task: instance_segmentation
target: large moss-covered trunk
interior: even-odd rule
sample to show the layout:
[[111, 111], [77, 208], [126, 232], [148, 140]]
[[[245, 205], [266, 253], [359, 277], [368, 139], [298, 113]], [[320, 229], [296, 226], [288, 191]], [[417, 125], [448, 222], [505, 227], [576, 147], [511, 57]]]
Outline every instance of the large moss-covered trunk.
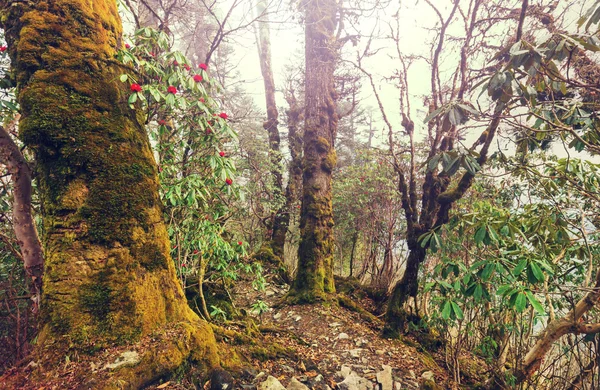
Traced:
[[158, 194], [157, 169], [142, 122], [127, 105], [129, 91], [118, 79], [126, 70], [115, 59], [116, 50], [121, 44], [121, 27], [115, 0], [54, 0], [30, 2], [1, 2], [3, 10], [2, 20], [9, 46], [21, 109], [20, 138], [34, 152], [43, 214], [43, 242], [46, 260], [41, 309], [41, 333], [39, 339], [41, 349], [65, 344], [81, 348], [133, 341], [171, 324], [185, 323], [188, 335], [202, 345], [190, 345], [204, 350], [207, 360], [214, 364], [214, 340], [211, 330], [189, 309], [175, 274]]
[[289, 295], [301, 301], [311, 301], [325, 298], [327, 294], [335, 291], [333, 275], [333, 256], [334, 246], [331, 183], [332, 171], [336, 163], [336, 156], [334, 147], [338, 118], [336, 112], [336, 96], [333, 80], [333, 76], [337, 60], [337, 43], [334, 36], [337, 13], [337, 6], [335, 0], [312, 0], [304, 2], [305, 16], [305, 52], [306, 64], [305, 87], [305, 122], [303, 168], [303, 193], [300, 225], [301, 237], [297, 275]]

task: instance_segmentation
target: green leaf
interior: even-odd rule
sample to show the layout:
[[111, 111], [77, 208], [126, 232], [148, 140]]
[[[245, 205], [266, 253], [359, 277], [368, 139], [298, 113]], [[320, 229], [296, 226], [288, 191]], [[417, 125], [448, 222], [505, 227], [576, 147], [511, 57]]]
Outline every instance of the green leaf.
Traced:
[[477, 284], [474, 291], [473, 296], [477, 301], [480, 300], [483, 294], [483, 288], [481, 284]]
[[514, 276], [518, 276], [525, 268], [527, 265], [527, 259], [523, 258], [524, 259], [521, 259], [517, 265], [513, 270], [512, 272]]
[[138, 97], [138, 96], [137, 92], [135, 92], [129, 96], [128, 101], [129, 104], [133, 104], [137, 101]]
[[526, 304], [527, 300], [525, 295], [521, 292], [520, 291], [517, 295], [515, 302], [515, 308], [518, 313], [520, 313], [524, 311]]
[[543, 282], [545, 279], [544, 275], [541, 269], [537, 263], [533, 262], [530, 265], [532, 272], [534, 276], [539, 282]]
[[477, 231], [475, 234], [474, 239], [476, 244], [481, 244], [483, 241], [485, 237], [486, 233], [486, 228], [485, 226], [481, 226]]
[[441, 314], [442, 318], [446, 320], [450, 318], [451, 313], [452, 309], [452, 305], [451, 305], [450, 301], [446, 301], [443, 307]]
[[482, 279], [487, 281], [491, 276], [495, 270], [496, 268], [496, 263], [488, 263], [484, 269], [481, 275]]
[[452, 308], [454, 313], [455, 314], [457, 319], [461, 320], [464, 318], [464, 314], [460, 307], [453, 301], [451, 301]]
[[444, 107], [440, 107], [432, 112], [424, 119], [424, 123], [427, 123], [437, 116], [443, 111]]
[[119, 79], [120, 79], [121, 82], [126, 82], [128, 78], [128, 75], [126, 74], [122, 74]]
[[530, 290], [526, 291], [526, 295], [529, 301], [536, 311], [541, 314], [545, 314], [545, 310], [541, 304], [536, 298]]

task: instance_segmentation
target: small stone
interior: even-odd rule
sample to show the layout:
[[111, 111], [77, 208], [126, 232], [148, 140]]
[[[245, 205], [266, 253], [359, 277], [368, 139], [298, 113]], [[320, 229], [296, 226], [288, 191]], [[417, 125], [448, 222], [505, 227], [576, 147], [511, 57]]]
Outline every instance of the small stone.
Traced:
[[284, 386], [280, 383], [278, 379], [272, 376], [268, 376], [268, 378], [258, 386], [258, 390], [286, 390]]
[[349, 335], [345, 333], [341, 333], [335, 338], [341, 340], [345, 339], [349, 339]]
[[330, 323], [329, 326], [335, 328], [341, 326], [342, 324], [338, 322], [333, 322], [335, 323]]
[[343, 365], [342, 365], [341, 369], [335, 374], [339, 377], [343, 379], [342, 380], [346, 379], [350, 374], [351, 373], [351, 369], [349, 366]]
[[402, 390], [402, 383], [397, 381], [395, 381], [394, 384], [394, 389], [397, 390]]
[[281, 366], [282, 370], [288, 373], [293, 373], [295, 372], [294, 368], [291, 367], [287, 365], [283, 364]]
[[377, 350], [374, 352], [378, 355], [384, 355], [385, 353], [385, 351], [381, 350]]
[[362, 349], [351, 349], [353, 350], [349, 350], [350, 356], [354, 358], [359, 358], [362, 351]]
[[416, 379], [417, 378], [415, 373], [414, 370], [409, 370], [409, 377], [413, 379]]
[[270, 289], [265, 291], [265, 295], [268, 297], [270, 297], [274, 295], [275, 295], [275, 291], [274, 291]]
[[422, 378], [426, 381], [430, 380], [435, 382], [435, 377], [433, 372], [431, 371], [424, 371], [426, 372], [422, 373], [421, 378]]
[[272, 317], [276, 320], [279, 320], [282, 316], [282, 314], [283, 313], [279, 312], [277, 313]]
[[301, 316], [297, 316], [293, 319], [297, 322], [300, 321], [302, 317]]
[[290, 383], [287, 388], [287, 390], [309, 390], [309, 388], [305, 385], [299, 381], [294, 377], [293, 377], [290, 382]]
[[257, 381], [261, 379], [266, 376], [266, 373], [265, 372], [261, 372], [259, 373], [255, 376], [254, 380]]
[[390, 366], [386, 365], [382, 365], [383, 370], [377, 373], [376, 375], [377, 381], [380, 385], [380, 390], [393, 390], [393, 386], [392, 369]]
[[323, 375], [319, 374], [312, 380], [315, 382], [320, 382], [324, 379]]
[[125, 351], [116, 359], [114, 363], [109, 364], [107, 363], [104, 367], [104, 369], [114, 369], [119, 368], [125, 366], [131, 366], [135, 365], [141, 361], [141, 359], [136, 351]]
[[364, 356], [361, 360], [364, 365], [365, 363], [365, 365], [369, 363], [369, 360], [365, 357]]
[[373, 386], [372, 382], [364, 378], [358, 376], [355, 372], [351, 372], [344, 380], [343, 382], [337, 383], [337, 388], [340, 390], [372, 390], [372, 386]]

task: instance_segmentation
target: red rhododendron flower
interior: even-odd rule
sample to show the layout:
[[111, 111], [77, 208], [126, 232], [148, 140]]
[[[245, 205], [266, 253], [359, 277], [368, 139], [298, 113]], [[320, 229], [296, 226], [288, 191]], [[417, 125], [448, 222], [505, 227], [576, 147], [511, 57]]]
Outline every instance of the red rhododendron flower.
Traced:
[[225, 156], [225, 152], [224, 151], [220, 151], [219, 153], [220, 157], [224, 157]]
[[127, 43], [126, 42], [125, 47], [126, 49], [130, 49], [131, 47], [131, 45]]
[[188, 64], [184, 64], [184, 67], [188, 72], [191, 68]]
[[243, 242], [242, 241], [238, 241], [238, 245], [241, 245], [239, 246], [243, 245]]
[[201, 97], [200, 99], [199, 97], [199, 101], [203, 103], [205, 103], [205, 99]]
[[206, 71], [208, 67], [207, 64], [203, 63], [202, 63], [198, 65], [199, 68]]
[[227, 119], [228, 117], [229, 116], [225, 113], [223, 112], [219, 114], [219, 117], [223, 119]]
[[153, 52], [149, 53], [151, 57], [155, 57], [157, 55]]
[[158, 121], [159, 125], [165, 125], [166, 121], [163, 119], [162, 119]]
[[193, 80], [196, 82], [201, 82], [203, 79], [201, 75], [196, 74], [196, 75], [193, 76]]
[[142, 90], [141, 86], [139, 84], [133, 83], [130, 86], [130, 90], [133, 92], [141, 92]]
[[193, 254], [197, 254], [200, 252], [198, 250], [194, 250], [193, 253]]
[[225, 181], [227, 185], [231, 185], [233, 182], [231, 178], [227, 178]]
[[174, 66], [178, 66], [178, 61], [176, 60], [174, 60], [173, 64]]
[[7, 50], [7, 46], [0, 46], [0, 52], [5, 52]]
[[207, 135], [210, 135], [212, 133], [212, 129], [211, 128], [207, 128], [205, 132], [206, 132]]
[[177, 92], [177, 88], [174, 86], [170, 86], [167, 88], [167, 92], [172, 94], [176, 94]]

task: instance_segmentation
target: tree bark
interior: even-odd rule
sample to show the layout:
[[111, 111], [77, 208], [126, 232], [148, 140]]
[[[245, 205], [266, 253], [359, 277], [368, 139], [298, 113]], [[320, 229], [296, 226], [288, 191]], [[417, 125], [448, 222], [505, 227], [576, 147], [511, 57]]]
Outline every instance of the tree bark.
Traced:
[[0, 163], [6, 165], [13, 184], [13, 225], [16, 238], [21, 251], [21, 255], [26, 273], [30, 279], [30, 285], [29, 289], [34, 303], [34, 311], [38, 312], [42, 286], [42, 278], [44, 267], [43, 253], [35, 222], [32, 215], [31, 205], [32, 197], [32, 176], [30, 168], [20, 150], [4, 127], [0, 126]]
[[418, 245], [409, 247], [409, 255], [407, 259], [404, 273], [401, 279], [395, 285], [387, 307], [385, 326], [383, 330], [384, 337], [394, 338], [399, 336], [400, 332], [404, 332], [407, 325], [410, 320], [408, 314], [404, 309], [404, 304], [408, 301], [409, 297], [416, 297], [418, 292], [418, 275], [420, 264], [424, 262], [426, 257], [426, 249], [422, 248]]
[[[115, 0], [50, 0], [33, 2], [2, 2], [4, 27], [14, 70], [22, 116], [19, 128], [21, 140], [34, 152], [42, 207], [46, 269], [44, 276], [38, 348], [42, 364], [46, 355], [71, 349], [80, 351], [138, 340], [159, 330], [171, 327], [178, 329], [180, 340], [165, 340], [161, 357], [148, 353], [134, 369], [135, 375], [128, 375], [128, 368], [116, 372], [129, 388], [140, 387], [190, 358], [209, 366], [217, 364], [216, 346], [211, 328], [188, 307], [170, 255], [170, 244], [163, 220], [156, 164], [140, 117], [126, 105], [129, 92], [118, 79], [124, 68], [115, 61], [116, 49], [120, 47], [122, 30]], [[41, 364], [42, 370], [55, 368]]]
[[553, 343], [563, 336], [570, 333], [575, 334], [583, 334], [600, 333], [600, 324], [588, 324], [583, 322], [583, 316], [596, 305], [597, 305], [600, 299], [600, 271], [598, 271], [596, 277], [596, 282], [593, 290], [589, 292], [580, 300], [575, 305], [566, 315], [549, 323], [539, 339], [526, 355], [522, 362], [516, 374], [518, 384], [530, 378], [539, 368], [542, 363], [544, 358], [552, 347]]
[[303, 193], [300, 226], [301, 232], [298, 271], [289, 295], [300, 302], [311, 302], [326, 298], [327, 294], [335, 292], [333, 273], [334, 251], [333, 218], [331, 184], [332, 172], [336, 164], [334, 144], [337, 129], [336, 96], [333, 80], [333, 76], [337, 60], [337, 45], [334, 35], [337, 12], [337, 3], [333, 0], [311, 0], [303, 3], [305, 14], [305, 123], [303, 169]]
[[272, 62], [269, 24], [265, 1], [258, 1], [256, 6], [257, 10], [257, 15], [262, 15], [258, 23], [258, 34], [259, 38], [257, 43], [259, 52], [260, 65], [264, 83], [267, 115], [267, 119], [263, 124], [263, 128], [267, 131], [269, 142], [269, 157], [271, 165], [271, 175], [273, 178], [273, 196], [275, 203], [279, 205], [274, 213], [272, 217], [271, 230], [269, 237], [270, 241], [270, 245], [274, 255], [282, 261], [284, 254], [284, 248], [289, 218], [289, 212], [284, 201], [282, 155], [280, 149], [280, 134], [278, 128], [278, 112], [275, 97], [275, 86], [271, 62]]

